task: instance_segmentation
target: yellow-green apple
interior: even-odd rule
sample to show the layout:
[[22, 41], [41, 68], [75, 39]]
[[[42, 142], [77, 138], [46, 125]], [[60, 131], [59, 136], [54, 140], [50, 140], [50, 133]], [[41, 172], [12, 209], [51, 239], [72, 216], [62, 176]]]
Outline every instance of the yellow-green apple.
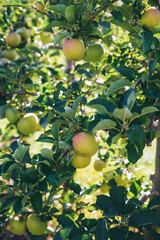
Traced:
[[10, 32], [12, 33], [8, 33], [5, 37], [6, 42], [8, 46], [14, 47], [18, 46], [21, 42], [21, 37], [18, 33], [14, 32]]
[[97, 44], [92, 44], [91, 46], [90, 44], [86, 50], [86, 52], [85, 56], [88, 61], [93, 62], [100, 62], [104, 56], [104, 50], [102, 46], [103, 45]]
[[94, 169], [97, 171], [102, 171], [102, 169], [106, 167], [106, 163], [104, 161], [100, 160], [96, 160], [94, 163]]
[[98, 142], [96, 140], [94, 135], [92, 134], [88, 134], [84, 132], [79, 132], [81, 133], [77, 133], [73, 138], [73, 147], [76, 153], [83, 156], [87, 156], [90, 157], [94, 155], [98, 150]]
[[156, 26], [160, 23], [160, 13], [158, 9], [154, 7], [151, 7], [147, 9], [142, 16], [140, 20], [140, 24], [147, 28], [148, 29], [150, 29]]
[[9, 50], [4, 50], [3, 52], [3, 56], [10, 60], [16, 60], [16, 59], [18, 55], [17, 56], [17, 51], [14, 49], [7, 49]]
[[112, 187], [110, 186], [106, 183], [105, 182], [103, 183], [102, 184], [100, 188], [100, 191], [105, 194], [108, 193], [110, 188]]
[[9, 230], [13, 233], [17, 235], [21, 235], [24, 234], [24, 233], [26, 229], [26, 224], [24, 220], [22, 220], [17, 216], [15, 217], [10, 219], [9, 222]]
[[63, 52], [66, 58], [71, 61], [77, 61], [82, 59], [84, 55], [85, 51], [85, 47], [83, 43], [80, 39], [68, 39], [70, 40], [66, 40], [63, 46]]
[[20, 119], [17, 124], [17, 128], [19, 131], [21, 133], [25, 135], [28, 135], [35, 132], [37, 129], [39, 121], [37, 116], [36, 115], [32, 113], [27, 113], [29, 114], [26, 114], [23, 116], [24, 117]]
[[27, 41], [31, 34], [31, 31], [29, 29], [23, 28], [19, 28], [15, 31], [21, 36], [21, 40], [23, 41]]
[[40, 235], [44, 234], [44, 233], [47, 229], [47, 222], [42, 220], [41, 218], [42, 217], [37, 214], [30, 214], [27, 219], [27, 227], [30, 233], [32, 233], [34, 235]]
[[16, 123], [18, 121], [19, 117], [19, 112], [13, 107], [8, 107], [5, 112], [5, 118], [7, 118], [10, 123]]
[[90, 163], [91, 161], [91, 157], [82, 156], [75, 153], [74, 153], [73, 157], [72, 155], [71, 163], [73, 167], [78, 168], [83, 168], [87, 167]]

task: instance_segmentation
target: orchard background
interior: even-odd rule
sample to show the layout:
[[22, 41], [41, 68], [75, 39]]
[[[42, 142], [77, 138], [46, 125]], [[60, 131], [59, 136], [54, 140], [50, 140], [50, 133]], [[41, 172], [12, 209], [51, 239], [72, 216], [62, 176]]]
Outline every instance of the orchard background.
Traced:
[[[0, 0], [0, 15], [0, 145], [0, 239], [55, 240], [155, 240], [160, 239], [160, 215], [159, 211], [160, 201], [160, 130], [159, 126], [160, 88], [160, 29], [159, 24], [151, 29], [139, 23], [143, 13], [150, 7], [160, 8], [159, 1], [124, 0], [120, 1], [96, 0], [42, 0], [41, 2], [21, 0]], [[99, 145], [98, 151], [92, 158], [91, 163], [87, 168], [77, 169], [72, 166], [73, 148], [73, 137], [80, 132], [95, 135]], [[69, 39], [79, 39], [84, 43], [85, 49], [96, 43], [100, 44], [105, 51], [101, 61], [88, 61], [86, 55], [79, 61], [68, 61], [63, 54], [63, 43]], [[9, 225], [10, 220], [17, 216], [25, 223], [32, 212], [41, 218], [41, 222], [38, 226], [39, 232], [42, 223], [47, 223], [48, 227], [44, 234], [33, 234], [27, 229], [22, 233], [14, 234]], [[30, 134], [24, 135], [18, 126], [18, 122], [28, 113], [34, 114], [38, 117], [39, 121], [36, 131]], [[28, 37], [21, 36], [21, 42], [16, 46], [8, 46], [6, 37], [8, 33], [15, 32], [22, 35], [22, 29], [28, 29]], [[14, 123], [7, 120], [6, 113], [9, 106], [17, 109], [18, 117]], [[94, 163], [97, 159], [103, 161], [106, 166], [100, 171], [95, 171]], [[142, 160], [146, 147], [151, 147], [151, 152], [147, 150], [147, 161]], [[151, 146], [153, 140], [157, 141], [155, 153]], [[155, 174], [150, 176], [151, 171], [155, 164]], [[5, 51], [13, 49], [7, 55]]]

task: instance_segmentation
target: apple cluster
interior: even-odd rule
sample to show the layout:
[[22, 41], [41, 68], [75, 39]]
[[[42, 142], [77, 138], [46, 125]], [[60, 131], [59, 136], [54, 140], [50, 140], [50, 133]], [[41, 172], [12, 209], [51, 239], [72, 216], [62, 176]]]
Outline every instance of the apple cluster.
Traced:
[[29, 232], [34, 235], [39, 235], [37, 236], [44, 234], [47, 229], [47, 222], [42, 219], [40, 215], [33, 213], [27, 217], [27, 221], [24, 220], [21, 216], [17, 216], [10, 219], [9, 222], [9, 228], [10, 232], [15, 233], [13, 234], [19, 235], [19, 236], [24, 234], [26, 230], [26, 225]]
[[75, 152], [74, 153], [72, 157], [71, 162], [72, 166], [76, 168], [83, 168], [87, 167], [90, 163], [91, 161], [91, 157], [96, 154], [97, 151], [99, 146], [97, 141], [96, 140], [94, 135], [92, 134], [88, 134], [84, 132], [78, 132], [73, 138], [73, 147]]
[[37, 129], [39, 124], [39, 120], [37, 116], [33, 113], [29, 113], [25, 114], [21, 119], [20, 116], [20, 115], [16, 108], [12, 107], [8, 107], [5, 112], [5, 118], [7, 118], [9, 122], [14, 124], [17, 123], [17, 127], [18, 131], [24, 135], [28, 135], [34, 133]]
[[22, 42], [26, 42], [29, 38], [31, 34], [31, 31], [29, 29], [23, 28], [19, 28], [15, 31], [17, 32], [11, 32], [6, 35], [5, 38], [6, 43], [9, 48], [5, 49], [3, 52], [3, 57], [4, 57], [9, 60], [16, 60], [18, 55], [16, 50], [14, 48], [18, 46]]
[[71, 61], [76, 61], [81, 60], [84, 56], [84, 60], [85, 59], [90, 62], [100, 62], [104, 56], [104, 50], [101, 44], [96, 43], [88, 46], [85, 50], [85, 47], [83, 41], [79, 39], [68, 39], [70, 40], [66, 40], [63, 46], [63, 52], [66, 58], [67, 59]]

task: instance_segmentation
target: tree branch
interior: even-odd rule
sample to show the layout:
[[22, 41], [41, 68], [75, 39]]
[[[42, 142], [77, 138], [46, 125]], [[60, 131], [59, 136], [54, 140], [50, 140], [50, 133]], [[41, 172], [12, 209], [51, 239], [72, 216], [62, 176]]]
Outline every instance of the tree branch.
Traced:
[[7, 96], [17, 94], [21, 95], [25, 95], [38, 96], [38, 94], [37, 93], [33, 93], [25, 91], [26, 92], [18, 91], [14, 91], [12, 92], [4, 92], [0, 93], [1, 96]]
[[103, 8], [98, 11], [97, 12], [97, 13], [92, 16], [92, 17], [88, 22], [89, 25], [96, 17], [100, 12], [104, 11], [105, 12], [109, 6], [110, 6], [114, 3], [118, 1], [119, 0], [114, 0], [109, 4], [105, 5]]

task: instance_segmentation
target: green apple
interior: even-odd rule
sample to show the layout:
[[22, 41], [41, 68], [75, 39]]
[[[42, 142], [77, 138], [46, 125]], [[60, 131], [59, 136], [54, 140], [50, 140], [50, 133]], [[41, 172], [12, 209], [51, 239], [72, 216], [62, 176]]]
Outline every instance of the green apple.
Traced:
[[17, 235], [21, 235], [24, 234], [25, 230], [26, 232], [26, 224], [24, 220], [22, 220], [17, 216], [15, 217], [10, 219], [9, 222], [9, 230], [13, 233]]
[[160, 13], [158, 9], [154, 7], [151, 7], [147, 9], [142, 16], [140, 20], [140, 25], [142, 25], [148, 29], [150, 29], [156, 26], [160, 23]]
[[30, 233], [32, 233], [34, 235], [40, 235], [44, 234], [44, 233], [47, 229], [47, 223], [46, 221], [42, 221], [41, 216], [40, 216], [36, 214], [30, 214], [27, 219], [27, 227]]
[[90, 44], [86, 50], [86, 52], [85, 56], [88, 61], [93, 62], [100, 62], [104, 56], [104, 51], [103, 47], [99, 44], [92, 44], [91, 46]]
[[76, 168], [83, 168], [87, 167], [90, 163], [91, 161], [91, 157], [87, 157], [79, 155], [75, 153], [72, 157], [71, 162], [72, 166]]
[[6, 42], [8, 46], [14, 47], [18, 46], [21, 42], [21, 37], [18, 33], [14, 32], [10, 32], [12, 33], [8, 33], [5, 38]]
[[29, 38], [31, 34], [31, 31], [29, 29], [23, 28], [18, 28], [16, 32], [21, 36], [22, 41], [27, 41]]
[[105, 194], [108, 193], [110, 188], [112, 187], [110, 186], [106, 183], [105, 182], [103, 183], [102, 184], [100, 188], [100, 191]]
[[106, 163], [104, 161], [100, 160], [96, 160], [94, 163], [94, 169], [97, 171], [102, 171], [102, 169], [106, 167]]
[[10, 49], [8, 50], [4, 50], [3, 52], [3, 56], [10, 60], [16, 60], [16, 59], [18, 55], [17, 56], [17, 51], [14, 49]]
[[24, 117], [18, 121], [17, 126], [17, 130], [18, 128], [19, 132], [25, 135], [28, 135], [33, 133], [37, 130], [39, 121], [37, 116], [36, 115], [32, 113], [27, 113], [29, 114], [24, 115]]
[[94, 135], [92, 134], [86, 134], [85, 132], [81, 132], [77, 134], [73, 137], [73, 147], [76, 153], [83, 156], [90, 157], [94, 155], [98, 150], [98, 142], [96, 140]]
[[17, 110], [13, 107], [8, 107], [5, 112], [5, 118], [7, 118], [10, 123], [16, 123], [17, 122], [19, 118], [19, 114]]
[[85, 47], [83, 43], [80, 39], [68, 39], [70, 40], [66, 40], [63, 46], [63, 52], [66, 58], [67, 59], [71, 61], [77, 61], [82, 59], [84, 55], [85, 51]]

